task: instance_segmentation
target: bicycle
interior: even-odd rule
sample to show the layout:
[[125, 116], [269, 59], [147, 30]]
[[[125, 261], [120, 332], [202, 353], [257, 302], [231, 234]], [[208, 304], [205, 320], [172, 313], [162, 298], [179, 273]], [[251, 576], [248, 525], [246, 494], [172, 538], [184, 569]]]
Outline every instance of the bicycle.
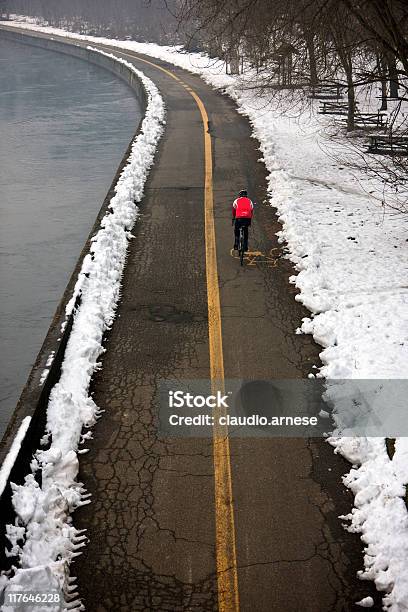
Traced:
[[240, 260], [240, 265], [243, 266], [243, 262], [245, 250], [244, 248], [245, 244], [244, 232], [244, 228], [242, 225], [239, 230], [239, 231], [238, 251]]

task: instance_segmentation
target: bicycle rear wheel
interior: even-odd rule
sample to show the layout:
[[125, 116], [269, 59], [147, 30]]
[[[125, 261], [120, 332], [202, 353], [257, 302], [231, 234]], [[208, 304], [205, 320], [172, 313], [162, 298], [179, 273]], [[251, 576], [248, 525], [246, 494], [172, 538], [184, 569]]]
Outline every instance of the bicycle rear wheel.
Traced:
[[240, 261], [240, 265], [243, 266], [244, 254], [244, 231], [242, 227], [241, 227], [240, 231], [239, 240], [239, 251]]

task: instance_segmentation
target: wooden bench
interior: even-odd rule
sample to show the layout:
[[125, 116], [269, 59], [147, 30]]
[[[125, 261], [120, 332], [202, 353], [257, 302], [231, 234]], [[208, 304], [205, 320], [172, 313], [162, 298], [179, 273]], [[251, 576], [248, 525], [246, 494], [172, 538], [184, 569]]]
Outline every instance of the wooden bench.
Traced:
[[408, 155], [408, 136], [400, 135], [396, 134], [392, 135], [382, 134], [373, 134], [369, 136], [369, 143], [368, 152], [376, 154], [399, 155]]

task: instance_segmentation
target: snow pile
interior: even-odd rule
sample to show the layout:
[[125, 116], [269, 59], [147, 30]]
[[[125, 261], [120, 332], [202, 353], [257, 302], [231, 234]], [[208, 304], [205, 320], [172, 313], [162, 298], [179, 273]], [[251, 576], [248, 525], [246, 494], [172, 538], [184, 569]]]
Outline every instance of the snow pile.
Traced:
[[[164, 129], [165, 111], [163, 100], [155, 84], [141, 72], [123, 60], [119, 60], [134, 72], [142, 82], [148, 97], [146, 114], [131, 149], [131, 154], [115, 188], [115, 196], [110, 200], [109, 210], [101, 222], [101, 228], [93, 238], [90, 252], [85, 258], [75, 292], [81, 292], [81, 302], [75, 314], [73, 326], [67, 346], [60, 379], [51, 392], [47, 416], [47, 433], [42, 443], [50, 442], [49, 450], [38, 450], [32, 463], [32, 474], [28, 475], [23, 486], [13, 485], [13, 502], [18, 519], [15, 525], [8, 525], [8, 536], [12, 544], [11, 554], [19, 557], [21, 567], [7, 584], [3, 575], [3, 586], [17, 584], [39, 590], [45, 583], [65, 589], [72, 608], [81, 606], [74, 593], [75, 585], [67, 586], [68, 564], [79, 552], [86, 538], [72, 526], [70, 512], [89, 501], [82, 485], [76, 481], [78, 470], [78, 453], [87, 451], [77, 449], [82, 442], [89, 438], [89, 434], [82, 434], [82, 429], [92, 427], [99, 415], [99, 410], [88, 393], [92, 375], [98, 367], [98, 359], [104, 350], [102, 346], [103, 335], [112, 325], [120, 293], [121, 282], [131, 230], [138, 215], [138, 208], [135, 202], [140, 202], [148, 173], [153, 161], [156, 148]], [[34, 477], [41, 470], [41, 487]]]
[[355, 604], [361, 607], [369, 608], [373, 606], [374, 605], [374, 601], [372, 597], [366, 597], [364, 598], [358, 602]]
[[[41, 375], [40, 380], [39, 386], [42, 386], [46, 380], [55, 357], [55, 351], [52, 351], [48, 357], [47, 361]], [[64, 326], [64, 328], [66, 324], [65, 322]]]
[[26, 434], [32, 418], [28, 416], [23, 419], [15, 437], [8, 453], [1, 466], [0, 471], [0, 496], [1, 496], [7, 484], [8, 479]]
[[[276, 108], [265, 95], [251, 89], [255, 75], [251, 74], [241, 77], [226, 75], [224, 63], [196, 53], [186, 53], [180, 48], [83, 36], [52, 28], [45, 28], [20, 22], [16, 25], [73, 39], [92, 41], [134, 51], [164, 60], [201, 76], [206, 82], [231, 96], [236, 101], [239, 111], [248, 117], [260, 146], [267, 169], [271, 204], [276, 207], [283, 228], [279, 238], [288, 245], [289, 255], [298, 273], [290, 280], [301, 291], [297, 297], [312, 313], [302, 323], [298, 332], [311, 334], [323, 348], [321, 355], [323, 366], [318, 375], [330, 378], [376, 379], [408, 378], [408, 255], [405, 218], [394, 215], [381, 207], [381, 184], [352, 173], [328, 155], [320, 117], [314, 112], [308, 116]], [[360, 533], [365, 545], [365, 570], [361, 576], [375, 581], [377, 588], [385, 592], [384, 607], [394, 612], [408, 609], [408, 515], [403, 498], [408, 477], [408, 445], [406, 439], [397, 439], [392, 460], [388, 455], [384, 440], [372, 438], [342, 438], [330, 440], [337, 450], [353, 462], [353, 468], [343, 481], [355, 494], [355, 507], [348, 517], [350, 529]], [[368, 607], [373, 603], [366, 597], [358, 605]]]
[[383, 608], [394, 612], [407, 609], [408, 595], [407, 567], [408, 535], [408, 515], [404, 500], [405, 487], [408, 477], [408, 438], [401, 438], [396, 441], [396, 449], [393, 462], [389, 460], [384, 439], [378, 438], [343, 438], [337, 442], [336, 450], [356, 459], [361, 467], [352, 469], [345, 479], [345, 483], [353, 492], [355, 496], [354, 508], [349, 515], [341, 518], [351, 522], [351, 530], [361, 534], [362, 541], [366, 544], [365, 555], [365, 570], [360, 572], [360, 578], [374, 580], [378, 590], [387, 592], [383, 600]]

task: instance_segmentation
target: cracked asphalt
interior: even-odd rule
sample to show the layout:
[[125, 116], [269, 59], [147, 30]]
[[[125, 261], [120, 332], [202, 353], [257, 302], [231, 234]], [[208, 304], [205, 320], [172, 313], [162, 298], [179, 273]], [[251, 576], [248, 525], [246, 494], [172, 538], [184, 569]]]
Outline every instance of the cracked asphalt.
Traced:
[[[134, 59], [134, 64], [157, 83], [168, 107], [167, 124], [140, 208], [142, 215], [133, 232], [117, 318], [106, 342], [107, 351], [92, 386], [95, 402], [106, 412], [95, 428], [89, 454], [81, 456], [80, 478], [92, 494], [92, 503], [76, 512], [75, 525], [88, 530], [89, 544], [73, 567], [86, 608], [93, 611], [214, 611], [218, 609], [215, 567], [214, 481], [212, 441], [207, 439], [160, 439], [157, 429], [157, 390], [159, 379], [209, 378], [209, 360], [203, 202], [204, 162], [202, 123], [194, 100], [179, 84], [155, 68]], [[360, 538], [343, 530], [338, 515], [350, 512], [353, 499], [340, 480], [349, 467], [325, 442], [315, 439], [234, 439], [230, 441], [240, 603], [241, 612], [342, 612], [361, 609], [354, 603], [369, 594], [375, 598], [374, 611], [382, 608], [371, 584], [357, 580], [356, 573], [363, 566]], [[257, 205], [250, 237], [250, 249], [266, 253], [279, 248], [276, 233], [280, 228], [274, 211], [266, 202], [266, 169], [257, 159], [261, 156], [246, 119], [237, 113], [232, 100], [213, 91], [197, 77], [153, 59], [176, 74], [199, 94], [209, 114], [213, 147], [214, 198], [225, 373], [225, 378], [304, 378], [318, 362], [319, 350], [310, 337], [293, 333], [307, 313], [294, 298], [295, 288], [287, 281], [293, 270], [284, 258], [274, 266], [261, 262], [241, 268], [229, 252], [233, 241], [230, 206], [238, 190], [246, 186]]]

